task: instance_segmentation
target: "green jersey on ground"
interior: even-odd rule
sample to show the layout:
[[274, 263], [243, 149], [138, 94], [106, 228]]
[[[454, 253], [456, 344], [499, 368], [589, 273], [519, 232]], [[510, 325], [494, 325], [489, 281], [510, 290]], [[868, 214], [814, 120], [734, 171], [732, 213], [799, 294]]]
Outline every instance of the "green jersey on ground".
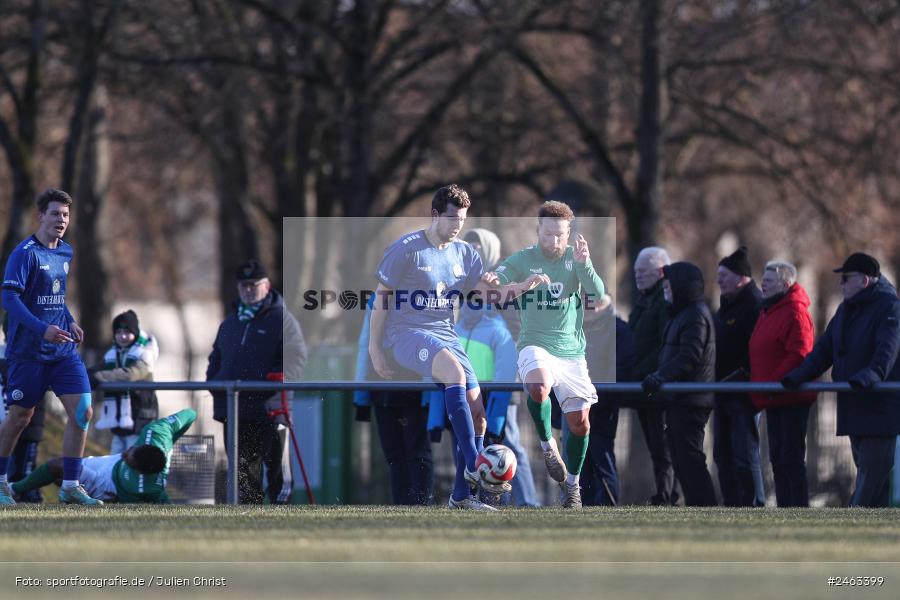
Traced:
[[501, 284], [522, 282], [534, 274], [545, 274], [551, 279], [551, 285], [543, 284], [519, 297], [518, 301], [521, 329], [517, 345], [518, 350], [531, 345], [540, 347], [560, 358], [582, 358], [585, 353], [585, 338], [583, 328], [584, 306], [580, 299], [581, 292], [585, 290], [590, 296], [590, 301], [596, 303], [605, 292], [604, 283], [596, 273], [589, 258], [584, 264], [574, 260], [574, 247], [568, 246], [562, 256], [556, 260], [546, 258], [538, 245], [534, 245], [517, 252], [508, 258], [497, 268], [496, 272]]
[[134, 445], [150, 444], [159, 448], [166, 454], [166, 466], [161, 472], [148, 475], [142, 474], [126, 464], [125, 460], [120, 461], [113, 467], [113, 478], [119, 502], [134, 502], [165, 503], [169, 501], [165, 490], [171, 457], [175, 442], [185, 433], [197, 418], [197, 413], [191, 409], [185, 409], [170, 416], [150, 422], [142, 428]]

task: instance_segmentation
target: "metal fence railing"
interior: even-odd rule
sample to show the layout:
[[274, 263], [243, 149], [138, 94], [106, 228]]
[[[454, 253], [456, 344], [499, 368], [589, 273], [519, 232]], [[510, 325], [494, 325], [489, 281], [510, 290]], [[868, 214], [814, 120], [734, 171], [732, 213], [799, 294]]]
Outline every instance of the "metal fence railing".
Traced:
[[[290, 382], [250, 381], [221, 381], [207, 382], [185, 381], [166, 382], [160, 381], [143, 381], [139, 382], [103, 382], [98, 388], [103, 391], [149, 390], [166, 391], [199, 391], [224, 392], [227, 400], [227, 421], [225, 431], [225, 445], [228, 455], [227, 484], [227, 504], [238, 504], [238, 484], [236, 454], [238, 448], [237, 421], [237, 409], [240, 391], [268, 391], [272, 392], [289, 391], [374, 391], [379, 390], [412, 391], [432, 391], [441, 389], [439, 385], [431, 382], [356, 381], [312, 381]], [[836, 382], [815, 382], [805, 384], [795, 390], [787, 390], [779, 383], [741, 382], [689, 383], [665, 383], [653, 398], [646, 396], [639, 383], [598, 382], [594, 385], [600, 393], [626, 394], [634, 397], [620, 402], [621, 406], [636, 408], [647, 406], [660, 406], [659, 394], [677, 394], [710, 392], [719, 393], [780, 393], [801, 391], [820, 392], [849, 392], [854, 391], [848, 383]], [[506, 383], [484, 382], [479, 384], [483, 391], [522, 391], [522, 383]], [[881, 382], [864, 393], [879, 393], [900, 392], [900, 382]], [[666, 405], [678, 404], [677, 400], [668, 400]]]

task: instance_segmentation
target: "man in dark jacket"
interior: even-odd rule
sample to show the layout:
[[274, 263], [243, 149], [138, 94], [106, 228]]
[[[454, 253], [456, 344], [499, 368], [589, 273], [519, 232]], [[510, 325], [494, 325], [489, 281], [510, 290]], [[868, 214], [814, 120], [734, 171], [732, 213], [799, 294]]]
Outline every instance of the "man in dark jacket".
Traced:
[[839, 393], [837, 403], [837, 436], [850, 436], [852, 455], [858, 471], [850, 506], [883, 507], [889, 506], [890, 474], [893, 467], [896, 438], [900, 433], [900, 394], [868, 392], [876, 382], [900, 380], [900, 364], [897, 359], [900, 348], [900, 301], [894, 288], [881, 275], [878, 261], [865, 253], [853, 253], [836, 272], [841, 274], [841, 288], [844, 299], [825, 330], [801, 365], [789, 373], [781, 382], [788, 389], [816, 378], [832, 367], [831, 379], [836, 382], [848, 382], [855, 391]]
[[[704, 300], [704, 282], [702, 272], [695, 264], [684, 262], [678, 262], [664, 267], [664, 291], [667, 302], [671, 303], [670, 312], [671, 318], [666, 329], [657, 371], [647, 376], [641, 385], [646, 393], [655, 394], [664, 382], [714, 382], [716, 348], [713, 318]], [[713, 394], [706, 392], [663, 396], [666, 404], [667, 436], [675, 473], [682, 487], [686, 506], [711, 506], [716, 504], [716, 498], [704, 451], [705, 428], [713, 405]]]
[[[281, 295], [273, 289], [263, 266], [257, 260], [249, 260], [238, 267], [236, 278], [240, 299], [235, 308], [220, 325], [209, 361], [206, 377], [207, 381], [233, 380], [264, 381], [271, 374], [283, 374], [287, 380], [297, 380], [306, 362], [307, 350], [298, 322], [286, 309]], [[270, 416], [269, 407], [274, 412], [281, 407], [280, 394], [243, 392], [239, 396], [238, 433], [239, 456], [238, 461], [239, 499], [240, 503], [262, 503], [265, 495], [262, 488], [262, 468], [265, 463], [268, 484], [266, 492], [271, 503], [290, 503], [293, 487], [288, 449], [286, 442], [287, 430], [283, 417]], [[214, 393], [214, 418], [224, 423], [228, 417], [224, 394]]]
[[[649, 247], [641, 250], [634, 264], [635, 280], [638, 294], [628, 320], [628, 324], [634, 334], [636, 361], [634, 375], [638, 381], [656, 371], [665, 328], [669, 318], [667, 305], [663, 296], [663, 267], [671, 263], [665, 249], [657, 247]], [[661, 407], [636, 409], [637, 416], [652, 460], [656, 490], [649, 503], [655, 505], [675, 505], [679, 497], [665, 432], [666, 426], [665, 408]]]
[[[748, 394], [717, 394], [713, 416], [714, 460], [717, 466], [723, 504], [727, 506], [765, 506], [765, 499], [760, 461], [758, 421]], [[721, 291], [720, 307], [716, 314], [716, 381], [746, 381], [750, 377], [749, 342], [761, 308], [761, 292], [752, 278], [746, 247], [742, 247], [720, 261], [717, 274], [717, 283]]]

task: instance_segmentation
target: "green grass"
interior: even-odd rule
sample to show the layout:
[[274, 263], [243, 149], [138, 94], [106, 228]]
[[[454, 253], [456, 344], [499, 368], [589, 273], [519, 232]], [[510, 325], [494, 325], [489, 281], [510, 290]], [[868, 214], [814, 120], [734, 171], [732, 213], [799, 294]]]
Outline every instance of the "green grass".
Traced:
[[505, 510], [493, 515], [441, 509], [374, 507], [252, 507], [110, 506], [97, 509], [74, 507], [23, 507], [0, 511], [0, 551], [7, 557], [26, 544], [46, 560], [108, 561], [112, 560], [195, 561], [264, 561], [275, 548], [284, 561], [528, 561], [542, 555], [558, 561], [900, 561], [900, 512], [891, 510], [820, 509], [792, 510], [619, 508], [571, 512], [560, 509]]
[[[848, 593], [827, 587], [825, 576], [886, 575], [887, 584], [878, 588], [853, 588], [853, 598], [897, 597], [900, 584], [900, 515], [897, 510], [826, 509], [786, 510], [633, 508], [595, 509], [573, 512], [560, 509], [505, 510], [496, 515], [433, 509], [374, 507], [259, 507], [108, 506], [98, 509], [53, 506], [19, 507], [0, 511], [0, 550], [5, 561], [62, 561], [70, 565], [0, 565], [0, 597], [10, 577], [34, 569], [43, 574], [138, 573], [144, 575], [228, 575], [233, 583], [226, 589], [193, 591], [211, 599], [251, 593], [256, 597], [298, 594], [304, 598], [457, 598], [456, 585], [517, 593], [517, 598], [555, 598], [564, 582], [579, 597], [645, 598], [665, 591], [666, 598], [735, 597], [815, 598]], [[78, 561], [96, 561], [103, 564], [74, 564]]]

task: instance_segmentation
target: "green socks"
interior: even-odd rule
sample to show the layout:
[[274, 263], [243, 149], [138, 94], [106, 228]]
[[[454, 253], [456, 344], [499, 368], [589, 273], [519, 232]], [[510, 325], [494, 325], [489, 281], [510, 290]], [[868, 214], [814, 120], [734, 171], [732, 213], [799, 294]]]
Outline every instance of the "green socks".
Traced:
[[527, 400], [527, 405], [528, 411], [534, 421], [538, 435], [541, 441], [546, 442], [550, 440], [552, 435], [551, 428], [551, 407], [549, 398], [540, 403], [535, 402], [529, 397]]
[[55, 482], [56, 478], [52, 474], [47, 464], [42, 464], [33, 471], [25, 478], [17, 482], [11, 484], [13, 491], [20, 496], [32, 490], [40, 488]]
[[579, 475], [587, 452], [589, 439], [588, 436], [577, 436], [570, 431], [566, 439], [565, 448], [565, 455], [564, 459], [567, 469], [570, 474]]

